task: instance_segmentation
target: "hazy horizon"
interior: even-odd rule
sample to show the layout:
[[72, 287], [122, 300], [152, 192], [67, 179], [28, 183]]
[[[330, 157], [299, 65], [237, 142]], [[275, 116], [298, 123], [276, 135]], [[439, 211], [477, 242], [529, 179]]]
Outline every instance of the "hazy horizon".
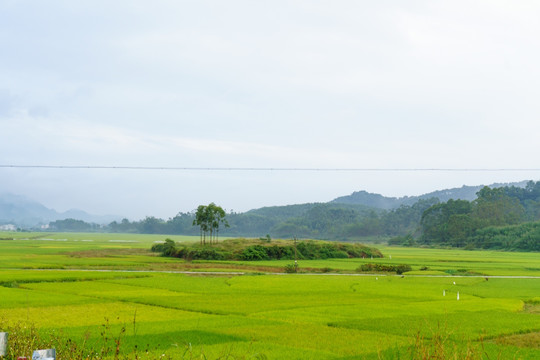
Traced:
[[[204, 0], [195, 2], [159, 0], [151, 3], [137, 0], [69, 2], [54, 0], [44, 3], [0, 2], [0, 130], [0, 191], [25, 195], [60, 212], [75, 208], [95, 214], [117, 214], [136, 219], [149, 215], [166, 218], [213, 201], [228, 210], [243, 211], [264, 206], [326, 201], [361, 190], [396, 197], [418, 195], [445, 188], [540, 179], [535, 158], [540, 152], [540, 102], [540, 50], [538, 46], [540, 3], [499, 1], [405, 2], [394, 0], [371, 3], [351, 1], [277, 1], [270, 3]], [[8, 165], [216, 168], [382, 169], [378, 171], [227, 171], [13, 168]], [[387, 169], [467, 169], [471, 171], [391, 171]]]
[[[154, 216], [166, 220], [175, 216], [180, 212], [186, 213], [197, 210], [195, 208], [188, 210], [180, 210], [175, 213], [164, 216], [158, 216], [154, 214], [146, 214], [145, 216], [137, 217], [131, 217], [124, 214], [116, 213], [118, 214], [108, 213], [96, 213], [90, 212], [83, 208], [77, 208], [73, 207], [59, 210], [51, 207], [41, 202], [40, 204], [59, 213], [64, 213], [72, 211], [83, 211], [94, 216], [109, 217], [107, 216], [122, 218], [127, 218], [131, 221], [141, 220], [147, 216]], [[390, 196], [383, 194], [367, 192], [373, 194], [381, 195], [390, 198], [399, 198], [420, 196], [433, 192], [459, 188], [466, 186], [487, 186], [497, 184], [505, 185], [511, 183], [494, 183], [492, 184], [476, 184], [472, 185], [466, 184], [458, 187], [448, 188], [441, 188], [417, 194], [408, 194], [400, 196]], [[283, 203], [284, 204], [262, 205], [254, 208], [238, 210], [234, 210], [241, 213], [260, 208], [276, 206], [299, 205], [304, 203]], [[40, 202], [23, 194], [16, 194], [8, 192], [0, 192], [0, 197], [8, 197], [12, 196], [19, 197], [32, 202]], [[306, 201], [305, 203], [323, 203], [332, 201], [340, 197], [352, 195], [355, 192], [367, 191], [366, 190], [360, 189], [346, 194], [342, 194], [330, 199], [322, 201]], [[225, 208], [225, 210], [229, 212], [234, 209]], [[517, 182], [529, 181], [531, 180], [523, 180]]]

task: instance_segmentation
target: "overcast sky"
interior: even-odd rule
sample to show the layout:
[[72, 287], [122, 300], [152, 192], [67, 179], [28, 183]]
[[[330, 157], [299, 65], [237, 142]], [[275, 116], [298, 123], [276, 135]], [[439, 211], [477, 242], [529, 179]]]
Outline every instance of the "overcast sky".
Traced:
[[[56, 1], [0, 0], [0, 165], [48, 165], [287, 168], [538, 168], [540, 121], [540, 5], [539, 1], [400, 1], [300, 1], [176, 0]], [[326, 201], [361, 190], [392, 196], [417, 195], [443, 188], [540, 178], [539, 171], [373, 171], [325, 172], [303, 171], [221, 171], [0, 168], [0, 191], [25, 195], [61, 212], [74, 207], [96, 214], [119, 214], [135, 219], [150, 215], [167, 218], [213, 201], [228, 210], [243, 211], [264, 206]]]

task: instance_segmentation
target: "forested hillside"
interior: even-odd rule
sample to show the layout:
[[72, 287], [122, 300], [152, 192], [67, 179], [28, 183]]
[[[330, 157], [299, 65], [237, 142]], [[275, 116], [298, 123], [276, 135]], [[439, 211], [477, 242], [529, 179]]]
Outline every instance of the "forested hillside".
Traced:
[[[227, 221], [231, 227], [220, 230], [220, 236], [246, 236], [259, 237], [269, 235], [278, 238], [289, 238], [293, 237], [338, 240], [354, 240], [371, 236], [397, 236], [416, 232], [424, 211], [434, 204], [438, 203], [437, 198], [427, 200], [420, 200], [411, 206], [403, 205], [396, 209], [390, 210], [382, 210], [361, 205], [330, 203], [320, 203], [297, 205], [282, 207], [271, 207], [254, 210], [243, 213], [232, 213], [227, 215]], [[129, 232], [198, 235], [199, 229], [193, 226], [194, 215], [190, 213], [181, 213], [166, 221], [153, 217], [149, 217], [137, 222], [130, 222], [125, 219], [121, 222], [114, 222], [108, 225], [108, 230], [114, 232]]]
[[476, 248], [491, 248], [509, 250], [525, 250], [540, 251], [540, 187], [540, 183], [530, 181], [525, 188], [513, 187], [490, 188], [485, 187], [479, 191], [477, 199], [473, 201], [459, 200], [452, 200], [434, 205], [427, 209], [422, 216], [420, 225], [422, 233], [418, 240], [420, 244]]
[[[369, 193], [365, 191], [361, 191], [355, 192], [350, 195], [339, 197], [333, 200], [332, 203], [357, 204], [388, 210], [397, 208], [403, 205], [412, 205], [421, 200], [436, 198], [441, 202], [445, 202], [451, 199], [456, 200], [463, 200], [472, 201], [476, 199], [478, 190], [479, 192], [485, 185], [469, 186], [465, 185], [459, 188], [455, 188], [440, 190], [417, 196], [391, 197], [387, 197], [377, 194]], [[497, 183], [489, 185], [490, 188], [509, 187], [523, 188], [527, 185], [527, 181], [508, 184], [502, 183]]]
[[[230, 213], [226, 216], [229, 227], [220, 229], [219, 236], [236, 236], [286, 238], [305, 238], [352, 241], [381, 237], [390, 238], [390, 244], [411, 245], [424, 245], [540, 251], [540, 182], [529, 181], [525, 186], [484, 187], [479, 189], [472, 200], [459, 199], [419, 198], [411, 204], [402, 204], [397, 207], [391, 198], [361, 192], [351, 195], [349, 203], [331, 202], [269, 207], [253, 210], [243, 213]], [[132, 222], [126, 219], [101, 227], [72, 219], [60, 220], [50, 223], [50, 231], [103, 231], [129, 233], [145, 233], [199, 235], [199, 228], [192, 225], [196, 215], [191, 212], [178, 214], [167, 220], [150, 217]], [[454, 194], [464, 197], [473, 187], [463, 187], [460, 192], [455, 189], [438, 192], [447, 196]], [[378, 205], [380, 208], [355, 203], [351, 200]]]
[[[418, 196], [395, 198], [360, 191], [347, 196], [339, 197], [328, 203], [313, 203], [283, 206], [265, 207], [241, 213], [231, 213], [226, 216], [230, 227], [221, 231], [222, 236], [265, 236], [269, 233], [272, 237], [287, 238], [294, 237], [339, 240], [353, 240], [369, 237], [404, 237], [408, 235], [415, 237], [420, 236], [420, 222], [423, 212], [435, 204], [452, 199], [462, 199], [475, 200], [477, 191], [482, 190], [482, 186], [462, 186], [464, 187], [442, 190]], [[136, 222], [125, 220], [111, 223], [106, 230], [116, 232], [131, 232], [175, 234], [198, 234], [197, 228], [193, 227], [193, 213], [180, 213], [174, 217], [166, 220], [149, 217]], [[525, 186], [526, 182], [512, 184], [516, 189]]]

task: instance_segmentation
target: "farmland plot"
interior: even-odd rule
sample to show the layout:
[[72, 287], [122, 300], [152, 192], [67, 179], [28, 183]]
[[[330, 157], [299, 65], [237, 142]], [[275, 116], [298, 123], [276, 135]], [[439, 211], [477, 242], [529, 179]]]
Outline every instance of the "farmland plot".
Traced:
[[[110, 359], [119, 343], [119, 355], [128, 358], [181, 358], [290, 359], [367, 359], [420, 358], [415, 349], [432, 350], [429, 346], [439, 346], [450, 354], [474, 353], [480, 358], [540, 359], [539, 339], [540, 325], [540, 279], [465, 277], [430, 277], [398, 276], [282, 275], [208, 276], [150, 272], [113, 272], [61, 270], [67, 257], [65, 247], [56, 250], [33, 243], [35, 254], [46, 256], [48, 264], [56, 264], [60, 270], [13, 269], [0, 270], [0, 326], [6, 329], [21, 325], [34, 326], [44, 339], [57, 334], [88, 347], [101, 348], [104, 341], [108, 341], [112, 350]], [[394, 257], [386, 262], [407, 260], [416, 267], [441, 265], [440, 273], [454, 265], [448, 261], [440, 262], [428, 252], [440, 253], [441, 259], [448, 260], [455, 256], [454, 250], [393, 249]], [[518, 273], [530, 275], [525, 268], [534, 268], [532, 258], [518, 254], [501, 254], [496, 262], [498, 275], [507, 267]], [[478, 251], [471, 254], [469, 258], [455, 257], [455, 261], [469, 270], [490, 269]], [[132, 268], [133, 255], [128, 253], [108, 258], [117, 270], [126, 261], [128, 270]], [[104, 242], [91, 246], [86, 242], [79, 247], [67, 241], [68, 252], [78, 250], [93, 251], [109, 244]], [[0, 253], [0, 260], [8, 259], [16, 264], [17, 242], [10, 242], [8, 251]], [[139, 255], [141, 264], [170, 260]], [[30, 249], [26, 240], [19, 248], [29, 256]], [[324, 261], [314, 261], [314, 267], [325, 265]], [[351, 265], [342, 259], [344, 270]], [[59, 350], [59, 357], [70, 358]], [[84, 269], [85, 263], [81, 262], [77, 266]]]

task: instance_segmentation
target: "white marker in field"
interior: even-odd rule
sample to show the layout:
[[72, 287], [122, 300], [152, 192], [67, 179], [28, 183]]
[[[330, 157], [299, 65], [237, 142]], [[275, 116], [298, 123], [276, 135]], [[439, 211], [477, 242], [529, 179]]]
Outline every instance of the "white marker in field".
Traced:
[[445, 291], [444, 289], [443, 292], [443, 296], [446, 296]]
[[7, 349], [8, 333], [6, 332], [0, 332], [0, 357], [2, 357], [6, 356]]
[[460, 300], [459, 290], [457, 293], [457, 300]]
[[456, 285], [456, 282], [454, 280], [453, 285]]
[[56, 353], [55, 349], [45, 349], [43, 350], [36, 350], [34, 351], [32, 356], [32, 360], [55, 360], [56, 358]]

